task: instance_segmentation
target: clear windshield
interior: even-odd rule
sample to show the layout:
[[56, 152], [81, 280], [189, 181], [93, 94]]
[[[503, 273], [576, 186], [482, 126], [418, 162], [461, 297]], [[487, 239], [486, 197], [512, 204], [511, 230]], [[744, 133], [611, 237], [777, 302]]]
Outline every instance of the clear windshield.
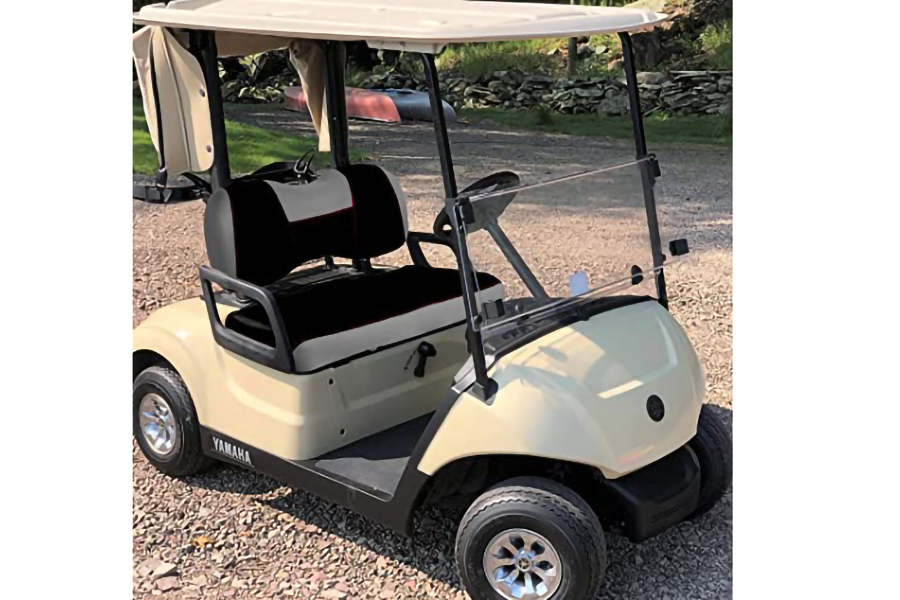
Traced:
[[486, 306], [481, 297], [478, 302], [484, 337], [497, 335], [531, 320], [549, 317], [598, 298], [619, 295], [657, 296], [647, 216], [638, 162], [627, 156], [615, 156], [595, 165], [541, 165], [530, 172], [518, 172], [520, 182], [517, 186], [468, 195], [475, 211], [476, 223], [465, 230], [469, 256], [475, 271], [497, 277], [503, 283], [505, 301], [501, 309], [495, 302]]

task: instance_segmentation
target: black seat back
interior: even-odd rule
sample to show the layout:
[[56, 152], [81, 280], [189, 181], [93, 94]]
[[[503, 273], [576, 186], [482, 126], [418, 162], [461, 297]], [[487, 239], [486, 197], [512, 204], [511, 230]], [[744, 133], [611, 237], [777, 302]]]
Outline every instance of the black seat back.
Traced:
[[334, 170], [325, 170], [313, 184], [289, 185], [264, 181], [239, 181], [217, 191], [208, 200], [204, 221], [206, 244], [211, 266], [233, 277], [258, 285], [267, 285], [283, 277], [303, 263], [328, 256], [352, 259], [374, 258], [398, 249], [405, 243], [408, 230], [405, 196], [396, 177], [377, 165], [357, 164]]

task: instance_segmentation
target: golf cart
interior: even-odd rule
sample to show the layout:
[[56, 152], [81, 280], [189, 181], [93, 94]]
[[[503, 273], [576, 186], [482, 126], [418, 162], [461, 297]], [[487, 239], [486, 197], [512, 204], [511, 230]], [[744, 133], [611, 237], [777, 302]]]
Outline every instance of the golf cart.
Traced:
[[[171, 197], [168, 177], [187, 174], [206, 203], [203, 227], [210, 266], [200, 266], [201, 295], [160, 308], [133, 331], [133, 429], [137, 443], [151, 465], [172, 476], [190, 476], [218, 460], [256, 471], [349, 508], [402, 532], [411, 533], [414, 511], [426, 503], [463, 502], [468, 506], [457, 533], [456, 558], [462, 580], [472, 599], [531, 598], [577, 599], [597, 597], [606, 568], [605, 529], [639, 542], [709, 510], [731, 485], [731, 441], [721, 421], [703, 405], [705, 384], [697, 354], [668, 310], [665, 269], [689, 250], [684, 238], [662, 241], [654, 189], [661, 168], [646, 148], [630, 32], [653, 26], [667, 17], [646, 10], [484, 2], [389, 0], [364, 5], [350, 0], [179, 0], [145, 7], [135, 15], [134, 55], [148, 122], [161, 161], [156, 196]], [[509, 171], [493, 173], [458, 191], [434, 57], [449, 43], [564, 37], [616, 33], [621, 37], [635, 146], [634, 159], [530, 183]], [[613, 172], [632, 172], [638, 186], [648, 261], [591, 287], [576, 272], [567, 295], [543, 283], [500, 222], [514, 201], [565, 182], [584, 181]], [[444, 200], [430, 232], [411, 231], [406, 194], [398, 177], [377, 164], [351, 163], [344, 89], [344, 42], [361, 40], [371, 47], [418, 53], [424, 68], [440, 161]], [[332, 168], [314, 169], [312, 155], [237, 177], [230, 172], [217, 58], [287, 48], [302, 81], [321, 149], [330, 152]], [[507, 279], [477, 268], [478, 236], [487, 237]], [[375, 260], [405, 247], [410, 258], [400, 267], [385, 267]], [[432, 266], [438, 249], [453, 257], [455, 269]]]

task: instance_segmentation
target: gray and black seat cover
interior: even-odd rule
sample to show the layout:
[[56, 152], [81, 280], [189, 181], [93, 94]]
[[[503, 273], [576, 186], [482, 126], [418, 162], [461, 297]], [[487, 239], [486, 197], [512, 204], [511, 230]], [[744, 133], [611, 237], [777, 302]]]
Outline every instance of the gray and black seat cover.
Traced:
[[[315, 370], [350, 357], [410, 339], [462, 322], [464, 315], [458, 270], [413, 266], [385, 269], [310, 285], [286, 285], [279, 281], [301, 264], [328, 256], [350, 259], [370, 259], [392, 252], [405, 244], [408, 230], [405, 196], [396, 177], [377, 165], [358, 164], [323, 172], [314, 183], [296, 186], [263, 181], [236, 182], [214, 193], [208, 200], [205, 217], [205, 236], [211, 265], [233, 277], [271, 289], [280, 308], [299, 372]], [[252, 339], [273, 346], [274, 336], [263, 308], [254, 304], [228, 314], [224, 326]], [[485, 300], [503, 297], [500, 282], [489, 274], [478, 274], [478, 285]]]
[[205, 215], [205, 236], [211, 266], [231, 276], [258, 285], [267, 285], [284, 276], [303, 263], [328, 256], [351, 259], [374, 258], [399, 248], [405, 243], [407, 232], [405, 198], [397, 180], [385, 170], [375, 165], [357, 164], [325, 172], [314, 182], [306, 185], [291, 185], [262, 181], [236, 182], [212, 195], [208, 202]]

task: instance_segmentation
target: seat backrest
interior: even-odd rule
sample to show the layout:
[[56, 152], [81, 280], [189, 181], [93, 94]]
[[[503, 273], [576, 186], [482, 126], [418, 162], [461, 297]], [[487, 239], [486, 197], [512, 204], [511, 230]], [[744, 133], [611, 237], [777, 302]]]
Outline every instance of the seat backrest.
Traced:
[[206, 206], [204, 227], [210, 266], [233, 277], [259, 285], [266, 285], [283, 277], [302, 263], [329, 256], [351, 259], [375, 258], [399, 248], [406, 242], [408, 223], [405, 196], [396, 177], [378, 165], [358, 164], [322, 172], [316, 181], [303, 185], [289, 185], [263, 181], [237, 181], [211, 195]]

